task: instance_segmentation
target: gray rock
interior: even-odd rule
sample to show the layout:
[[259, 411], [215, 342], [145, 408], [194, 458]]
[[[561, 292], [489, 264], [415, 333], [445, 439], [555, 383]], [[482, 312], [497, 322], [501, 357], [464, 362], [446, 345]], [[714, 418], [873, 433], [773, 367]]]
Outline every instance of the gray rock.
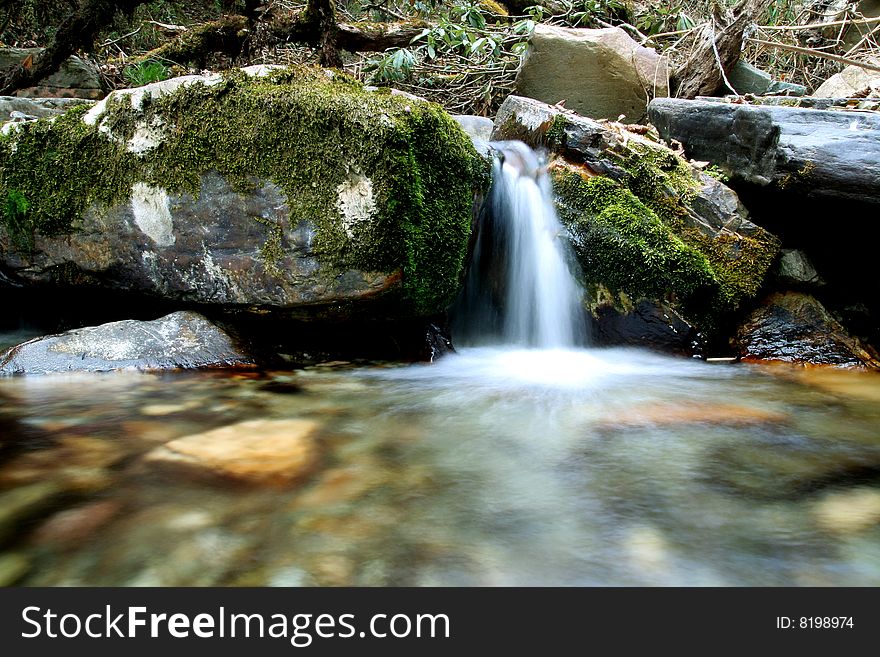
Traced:
[[[94, 65], [76, 56], [72, 56], [63, 62], [58, 70], [36, 86], [21, 90], [15, 95], [28, 97], [80, 98], [96, 100], [102, 98], [105, 94], [99, 72]], [[0, 48], [0, 70], [19, 64], [29, 57], [38, 57], [43, 50], [40, 48]]]
[[778, 279], [781, 283], [800, 286], [820, 285], [824, 283], [809, 258], [801, 250], [783, 249], [775, 272]]
[[15, 112], [31, 117], [41, 117], [58, 115], [75, 106], [85, 104], [90, 104], [94, 101], [75, 98], [25, 98], [13, 96], [0, 96], [0, 124], [12, 119]]
[[491, 139], [492, 132], [494, 128], [494, 123], [492, 119], [486, 117], [471, 115], [453, 115], [452, 118], [454, 118], [471, 139], [477, 151], [483, 156], [489, 158], [491, 153], [491, 148], [488, 143]]
[[773, 80], [765, 93], [769, 94], [782, 95], [788, 97], [802, 97], [806, 95], [808, 90], [806, 86], [785, 81]]
[[853, 337], [829, 314], [821, 303], [811, 296], [796, 292], [774, 293], [742, 323], [737, 333], [736, 342], [742, 359], [753, 361], [776, 361], [850, 367], [879, 367], [880, 363], [857, 339]]
[[627, 123], [638, 123], [646, 118], [646, 103], [649, 98], [668, 96], [667, 60], [653, 50], [641, 46], [620, 28], [587, 29], [567, 28], [538, 24], [534, 31], [529, 49], [516, 80], [516, 94], [553, 104], [565, 101], [565, 106], [585, 116], [596, 118], [616, 119], [623, 114]]
[[664, 139], [681, 141], [687, 155], [696, 160], [705, 160], [721, 168], [732, 180], [796, 191], [809, 197], [820, 196], [880, 204], [880, 169], [876, 166], [880, 157], [880, 114], [814, 110], [786, 107], [758, 106], [672, 99], [657, 99], [651, 103], [649, 110], [650, 119]]
[[767, 92], [772, 82], [772, 76], [768, 73], [748, 63], [747, 61], [740, 59], [728, 74], [728, 78], [731, 84], [738, 94], [745, 94], [749, 93], [759, 95], [763, 94]]
[[127, 320], [74, 330], [60, 334], [34, 339], [12, 348], [0, 355], [0, 375], [41, 374], [72, 372], [76, 371], [99, 372], [128, 369], [149, 370], [187, 369], [252, 365], [251, 359], [241, 351], [227, 334], [199, 314], [182, 310], [149, 322]]

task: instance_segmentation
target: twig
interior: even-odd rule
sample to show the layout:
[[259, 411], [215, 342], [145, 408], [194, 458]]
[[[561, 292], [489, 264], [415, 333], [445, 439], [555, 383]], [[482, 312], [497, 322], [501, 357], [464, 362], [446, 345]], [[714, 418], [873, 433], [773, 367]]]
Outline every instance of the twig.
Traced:
[[142, 25], [133, 31], [129, 33], [112, 40], [109, 40], [101, 44], [101, 47], [107, 48], [129, 37], [136, 35], [141, 29], [144, 26]]
[[715, 60], [725, 84], [732, 93], [738, 96], [739, 94], [731, 84], [724, 69], [717, 46], [715, 36], [715, 28], [712, 24], [710, 38]]
[[848, 51], [844, 55], [845, 57], [849, 57], [861, 48], [866, 42], [870, 41], [875, 34], [880, 30], [880, 25], [877, 25], [862, 37], [860, 41], [856, 44]]
[[852, 19], [844, 19], [836, 21], [832, 21], [825, 23], [814, 23], [802, 25], [779, 25], [757, 26], [759, 29], [767, 31], [796, 31], [829, 27], [848, 24], [854, 25], [857, 24], [871, 24], [880, 22], [880, 17], [872, 17], [874, 18]]
[[857, 61], [846, 57], [823, 52], [818, 50], [769, 41], [753, 38], [748, 38], [747, 41], [779, 49], [836, 61], [842, 63], [859, 67], [868, 70], [880, 71], [880, 66]]

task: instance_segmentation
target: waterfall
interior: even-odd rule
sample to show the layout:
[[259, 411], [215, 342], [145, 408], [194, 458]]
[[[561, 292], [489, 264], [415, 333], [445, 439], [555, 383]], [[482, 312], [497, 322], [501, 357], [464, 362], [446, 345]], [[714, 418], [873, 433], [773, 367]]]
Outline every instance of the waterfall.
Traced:
[[585, 341], [586, 333], [582, 301], [583, 293], [572, 272], [572, 260], [565, 230], [560, 224], [554, 208], [550, 179], [537, 154], [521, 142], [508, 141], [491, 144], [497, 153], [493, 166], [493, 180], [488, 201], [484, 206], [463, 291], [453, 311], [453, 333], [457, 343], [465, 345], [506, 344], [542, 348], [564, 348], [578, 346]]

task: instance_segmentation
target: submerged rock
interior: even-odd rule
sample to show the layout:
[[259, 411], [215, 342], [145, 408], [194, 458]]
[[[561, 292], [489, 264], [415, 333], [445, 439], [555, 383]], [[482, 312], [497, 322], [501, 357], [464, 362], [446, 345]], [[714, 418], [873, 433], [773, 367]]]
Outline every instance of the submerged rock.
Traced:
[[99, 372], [128, 369], [149, 370], [188, 369], [252, 365], [250, 357], [243, 353], [226, 333], [199, 314], [189, 311], [182, 311], [148, 322], [128, 320], [73, 330], [61, 334], [37, 338], [11, 348], [0, 355], [0, 375], [43, 374], [82, 371]]
[[15, 552], [0, 554], [0, 587], [6, 587], [14, 585], [22, 579], [31, 570], [32, 564], [31, 560], [27, 555]]
[[202, 475], [226, 477], [245, 483], [275, 486], [286, 486], [299, 482], [312, 473], [318, 465], [320, 454], [319, 446], [314, 437], [320, 424], [311, 420], [294, 419], [290, 420], [257, 420], [247, 421], [174, 440], [144, 456], [147, 463], [184, 467]]
[[596, 29], [568, 28], [539, 24], [535, 27], [525, 59], [516, 80], [517, 94], [552, 104], [564, 102], [566, 107], [588, 117], [614, 119], [624, 114], [627, 123], [638, 123], [646, 118], [646, 98], [665, 96], [669, 94], [667, 60], [652, 49], [641, 46], [619, 27]]
[[44, 512], [53, 505], [63, 492], [61, 487], [54, 482], [45, 481], [19, 487], [0, 493], [0, 544], [17, 535], [25, 523]]
[[811, 296], [796, 292], [774, 293], [742, 323], [737, 333], [736, 341], [741, 357], [746, 360], [761, 361], [776, 361], [852, 367], [868, 366], [879, 367], [880, 363], [857, 339], [850, 336], [842, 326], [829, 314], [821, 303]]
[[708, 161], [722, 169], [732, 180], [796, 192], [804, 196], [854, 200], [863, 203], [880, 203], [880, 174], [876, 166], [880, 153], [880, 114], [868, 112], [850, 112], [761, 105], [735, 104], [665, 98], [652, 101], [648, 116], [664, 139], [681, 141], [689, 158]]
[[736, 194], [712, 176], [691, 165], [661, 144], [645, 130], [607, 122], [598, 122], [534, 100], [512, 96], [504, 102], [496, 118], [495, 139], [520, 139], [534, 147], [546, 147], [559, 156], [550, 165], [560, 218], [569, 231], [588, 289], [592, 313], [599, 325], [598, 335], [609, 343], [640, 343], [639, 333], [652, 335], [653, 346], [677, 352], [692, 350], [699, 333], [710, 335], [718, 329], [719, 320], [757, 293], [780, 245], [775, 237], [752, 222]]
[[814, 505], [813, 514], [817, 524], [824, 530], [832, 533], [846, 535], [859, 533], [880, 524], [880, 490], [866, 487], [860, 487], [849, 490], [832, 492], [827, 494]]
[[318, 69], [253, 67], [244, 71], [176, 78], [138, 88], [117, 91], [87, 111], [77, 108], [60, 117], [19, 124], [0, 145], [0, 198], [9, 208], [0, 218], [0, 268], [15, 285], [54, 283], [140, 292], [179, 301], [345, 315], [361, 307], [388, 318], [432, 314], [443, 310], [456, 291], [470, 233], [474, 195], [486, 181], [486, 166], [459, 125], [438, 106], [417, 99], [370, 90], [340, 73]]

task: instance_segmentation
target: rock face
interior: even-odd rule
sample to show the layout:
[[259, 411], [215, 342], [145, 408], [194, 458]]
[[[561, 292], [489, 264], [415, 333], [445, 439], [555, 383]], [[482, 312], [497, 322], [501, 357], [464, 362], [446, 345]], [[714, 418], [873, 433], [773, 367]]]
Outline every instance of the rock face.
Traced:
[[470, 232], [474, 194], [485, 182], [486, 166], [459, 125], [435, 104], [365, 89], [357, 82], [331, 70], [254, 67], [224, 75], [186, 76], [135, 89], [117, 91], [87, 111], [77, 109], [55, 119], [16, 124], [8, 139], [0, 141], [0, 195], [8, 210], [0, 215], [0, 270], [16, 284], [62, 283], [140, 292], [169, 299], [203, 303], [345, 314], [368, 304], [373, 314], [391, 317], [429, 315], [443, 309], [456, 291]]
[[748, 220], [748, 214], [734, 192], [713, 178], [692, 167], [666, 147], [620, 124], [600, 123], [528, 98], [508, 97], [496, 117], [495, 139], [520, 139], [534, 147], [545, 146], [560, 156], [550, 164], [560, 219], [568, 229], [588, 289], [592, 314], [598, 325], [596, 336], [609, 343], [647, 344], [675, 352], [692, 351], [700, 333], [710, 334], [717, 329], [719, 319], [757, 293], [778, 249], [777, 239]]
[[127, 369], [148, 370], [185, 369], [250, 365], [250, 359], [238, 349], [228, 335], [196, 312], [181, 311], [150, 322], [128, 320], [69, 331], [65, 333], [34, 339], [0, 353], [0, 375], [41, 374], [81, 371], [98, 372]]
[[616, 119], [623, 114], [627, 123], [638, 123], [646, 118], [646, 99], [668, 95], [667, 60], [653, 50], [640, 46], [621, 28], [588, 29], [566, 28], [538, 24], [535, 28], [529, 50], [516, 81], [516, 94], [554, 104], [564, 101], [566, 107], [586, 117]]
[[880, 91], [880, 72], [868, 70], [852, 65], [847, 67], [840, 72], [831, 76], [813, 92], [813, 96], [823, 98], [845, 98], [860, 97], [866, 95], [877, 95]]
[[880, 363], [858, 341], [851, 337], [817, 300], [806, 294], [795, 292], [775, 293], [747, 318], [738, 331], [736, 340], [740, 354], [744, 360], [763, 361], [777, 361], [851, 367], [870, 366], [877, 367]]
[[171, 441], [147, 454], [144, 461], [150, 463], [184, 467], [205, 475], [227, 477], [244, 483], [275, 486], [285, 486], [298, 482], [313, 472], [318, 463], [320, 450], [313, 436], [319, 425], [312, 420], [293, 419], [289, 420], [251, 420]]
[[[38, 86], [27, 88], [17, 92], [16, 96], [31, 97], [68, 98], [79, 98], [96, 100], [104, 97], [105, 93], [102, 87], [100, 74], [95, 66], [74, 55], [63, 62], [58, 71], [40, 82]], [[0, 48], [0, 70], [4, 70], [11, 66], [20, 64], [29, 57], [37, 57], [43, 50], [39, 48]]]
[[708, 161], [724, 170], [731, 180], [795, 191], [809, 197], [816, 196], [880, 204], [880, 170], [876, 166], [880, 153], [880, 114], [814, 110], [795, 108], [667, 99], [652, 100], [648, 116], [665, 140], [677, 140], [683, 144], [687, 155], [693, 159]]
[[37, 118], [59, 115], [71, 108], [80, 105], [91, 105], [92, 101], [74, 98], [25, 98], [13, 96], [0, 96], [0, 124], [10, 120]]

